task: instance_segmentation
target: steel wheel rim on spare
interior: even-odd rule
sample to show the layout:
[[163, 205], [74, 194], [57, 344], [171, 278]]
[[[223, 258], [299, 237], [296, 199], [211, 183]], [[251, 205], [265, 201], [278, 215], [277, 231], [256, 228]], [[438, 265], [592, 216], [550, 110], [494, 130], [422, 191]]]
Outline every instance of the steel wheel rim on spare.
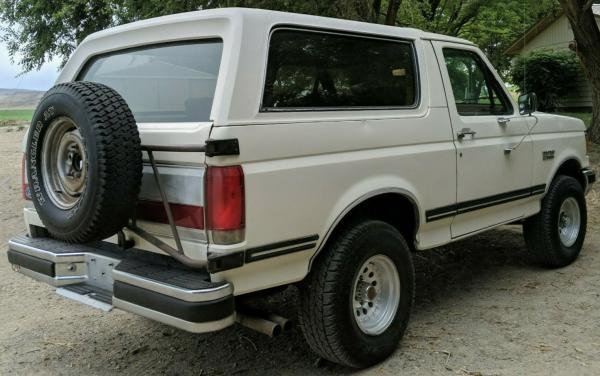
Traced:
[[87, 154], [84, 141], [75, 122], [69, 117], [61, 116], [53, 121], [49, 126], [42, 147], [42, 165], [43, 169], [42, 176], [49, 198], [56, 206], [64, 210], [72, 209], [79, 201], [86, 186], [88, 168], [87, 163]]
[[579, 205], [576, 199], [572, 197], [569, 197], [564, 200], [560, 207], [558, 219], [558, 231], [560, 240], [564, 246], [569, 247], [575, 243], [578, 237], [581, 225], [581, 217]]
[[396, 266], [390, 258], [384, 255], [378, 254], [365, 261], [359, 270], [353, 282], [352, 299], [351, 305], [355, 321], [362, 332], [368, 335], [378, 335], [382, 333], [390, 326], [394, 319], [400, 302], [400, 278]]

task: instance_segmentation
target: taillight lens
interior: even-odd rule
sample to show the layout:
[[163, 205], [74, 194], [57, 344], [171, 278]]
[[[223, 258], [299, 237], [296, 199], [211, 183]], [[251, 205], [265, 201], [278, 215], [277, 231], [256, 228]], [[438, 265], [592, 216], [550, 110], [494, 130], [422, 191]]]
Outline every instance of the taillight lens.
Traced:
[[26, 156], [24, 153], [22, 160], [22, 195], [23, 199], [27, 200], [31, 200], [32, 199], [31, 192], [28, 182], [27, 173], [26, 160]]
[[233, 244], [243, 241], [244, 235], [245, 220], [244, 183], [244, 174], [241, 166], [208, 166], [206, 173], [205, 207], [206, 213], [206, 227], [209, 232], [211, 240], [217, 244]]
[[[195, 229], [204, 229], [204, 220], [203, 207], [200, 206], [170, 203], [169, 206], [176, 226]], [[168, 218], [162, 202], [142, 200], [139, 200], [137, 204], [136, 215], [138, 219], [154, 222], [169, 224]]]

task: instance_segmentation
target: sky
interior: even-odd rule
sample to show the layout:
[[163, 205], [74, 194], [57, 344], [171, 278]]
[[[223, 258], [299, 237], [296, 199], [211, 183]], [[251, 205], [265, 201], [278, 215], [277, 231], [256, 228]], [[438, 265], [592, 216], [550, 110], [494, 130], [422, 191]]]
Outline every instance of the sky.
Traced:
[[30, 72], [21, 76], [18, 76], [22, 71], [18, 64], [18, 56], [15, 60], [14, 64], [11, 63], [5, 44], [0, 41], [0, 88], [21, 89], [40, 90], [44, 91], [49, 89], [53, 84], [59, 73], [58, 69], [59, 61], [54, 61], [44, 64], [40, 70]]

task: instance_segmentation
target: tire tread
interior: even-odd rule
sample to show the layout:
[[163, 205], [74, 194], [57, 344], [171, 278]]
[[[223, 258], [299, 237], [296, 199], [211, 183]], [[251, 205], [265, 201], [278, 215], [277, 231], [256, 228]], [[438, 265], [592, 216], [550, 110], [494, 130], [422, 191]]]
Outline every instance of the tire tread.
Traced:
[[81, 81], [58, 84], [46, 93], [40, 103], [47, 97], [57, 93], [65, 93], [80, 102], [92, 125], [97, 156], [98, 176], [98, 185], [94, 195], [96, 204], [86, 218], [77, 228], [65, 233], [51, 233], [55, 237], [69, 242], [78, 243], [104, 239], [113, 235], [124, 227], [133, 214], [140, 190], [142, 174], [142, 158], [141, 143], [135, 119], [125, 100], [112, 88], [98, 83]]
[[[580, 187], [579, 183], [572, 177], [563, 175], [559, 175], [554, 179], [542, 201], [540, 212], [536, 215], [525, 220], [523, 230], [526, 245], [534, 261], [547, 267], [561, 267], [569, 264], [575, 259], [566, 258], [560, 246], [552, 235], [554, 233], [556, 225], [554, 216], [555, 206], [562, 202], [561, 199], [562, 190], [565, 185], [575, 184]], [[585, 223], [582, 223], [581, 232], [579, 236], [585, 236]], [[582, 221], [584, 221], [586, 216], [583, 216]]]
[[[334, 300], [336, 294], [338, 294], [336, 282], [341, 279], [343, 274], [347, 272], [346, 264], [350, 262], [351, 257], [350, 252], [352, 244], [362, 237], [367, 235], [374, 225], [387, 226], [394, 231], [397, 231], [385, 222], [369, 220], [346, 227], [328, 246], [324, 253], [315, 263], [309, 275], [305, 280], [301, 288], [299, 314], [299, 324], [308, 344], [315, 353], [330, 361], [347, 366], [361, 368], [368, 365], [365, 361], [358, 359], [348, 352], [344, 345], [343, 333], [339, 332], [337, 324], [338, 308]], [[405, 249], [409, 249], [402, 236], [398, 236]], [[412, 291], [414, 290], [414, 279]]]

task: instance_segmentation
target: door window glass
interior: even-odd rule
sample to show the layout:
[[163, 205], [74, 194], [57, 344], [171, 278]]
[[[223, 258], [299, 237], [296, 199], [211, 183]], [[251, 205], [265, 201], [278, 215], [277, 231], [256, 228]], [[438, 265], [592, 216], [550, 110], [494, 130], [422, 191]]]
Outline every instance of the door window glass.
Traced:
[[443, 50], [447, 70], [449, 75], [458, 113], [463, 116], [488, 115], [498, 115], [511, 114], [513, 111], [509, 101], [499, 83], [478, 55], [474, 52], [463, 50], [447, 48]]

